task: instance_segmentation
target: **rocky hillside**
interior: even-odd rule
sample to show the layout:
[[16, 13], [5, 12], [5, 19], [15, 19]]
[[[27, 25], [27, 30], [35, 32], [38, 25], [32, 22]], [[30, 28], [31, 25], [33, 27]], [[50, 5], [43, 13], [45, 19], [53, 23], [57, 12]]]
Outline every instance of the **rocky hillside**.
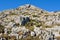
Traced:
[[[52, 32], [52, 31], [50, 31], [51, 29], [50, 30], [47, 30], [47, 28], [53, 28], [57, 26], [60, 26], [60, 12], [49, 12], [45, 10], [43, 10], [32, 5], [28, 4], [21, 6], [15, 9], [11, 9], [11, 10], [5, 10], [5, 11], [0, 12], [0, 33], [1, 35], [0, 36], [1, 36], [1, 38], [3, 37], [4, 38], [7, 40], [6, 38], [8, 38], [8, 40], [15, 40], [16, 39], [16, 40], [48, 40], [51, 37], [51, 34], [48, 33]], [[45, 33], [46, 34], [44, 37], [43, 34]], [[48, 36], [48, 34], [50, 35], [50, 37]], [[46, 36], [46, 38], [45, 37]], [[60, 31], [59, 31], [60, 32]], [[2, 34], [1, 33], [2, 33]], [[3, 36], [2, 36], [3, 35]], [[47, 35], [47, 36], [46, 35]], [[48, 37], [48, 38], [47, 38]], [[51, 38], [52, 39], [52, 38]]]
[[[6, 26], [11, 22], [18, 23], [20, 26], [21, 24], [19, 23], [23, 21], [22, 20], [18, 18], [22, 17], [20, 18], [24, 17], [28, 17], [32, 20], [30, 21], [34, 20], [37, 22], [40, 21], [39, 23], [41, 24], [42, 21], [43, 24], [42, 25], [46, 26], [44, 25], [49, 26], [53, 26], [51, 25], [55, 26], [53, 25], [59, 25], [60, 24], [59, 20], [60, 22], [60, 12], [48, 12], [44, 10], [38, 8], [32, 5], [27, 4], [22, 6], [21, 6], [15, 9], [7, 10], [6, 10], [2, 12], [0, 12], [0, 21], [1, 25]], [[34, 22], [35, 21], [33, 21], [33, 22]]]

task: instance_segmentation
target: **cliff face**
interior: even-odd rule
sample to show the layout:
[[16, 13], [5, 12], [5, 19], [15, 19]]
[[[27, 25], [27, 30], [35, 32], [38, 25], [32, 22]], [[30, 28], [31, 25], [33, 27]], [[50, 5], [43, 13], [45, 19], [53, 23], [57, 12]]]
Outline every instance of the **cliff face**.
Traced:
[[[31, 36], [34, 36], [37, 35], [36, 39], [37, 38], [36, 40], [38, 39], [39, 40], [38, 37], [41, 38], [40, 36], [45, 37], [46, 36], [46, 39], [44, 38], [40, 40], [44, 40], [45, 39], [45, 40], [48, 40], [49, 38], [47, 39], [48, 36], [46, 36], [46, 35], [48, 35], [48, 33], [51, 33], [46, 31], [51, 31], [52, 32], [52, 30], [57, 31], [58, 30], [60, 31], [60, 30], [58, 29], [60, 25], [60, 12], [48, 12], [48, 11], [43, 10], [32, 5], [28, 4], [21, 6], [15, 9], [7, 10], [0, 12], [0, 27], [2, 28], [0, 29], [2, 33], [2, 31], [5, 31], [5, 34], [9, 34], [10, 36], [13, 35], [14, 36], [18, 35], [21, 36], [22, 35], [23, 38], [26, 36], [25, 34], [28, 31], [29, 32], [30, 31], [31, 32], [31, 36], [28, 36], [27, 38], [29, 37], [29, 38], [31, 38]], [[46, 34], [45, 36], [42, 36], [42, 34], [41, 34], [41, 30], [46, 33], [45, 34]], [[56, 30], [54, 29], [56, 27], [58, 28]], [[49, 29], [49, 28], [52, 28], [52, 29]], [[33, 38], [35, 40], [35, 38]], [[30, 34], [30, 33], [27, 33]], [[15, 38], [18, 39], [18, 38]], [[10, 30], [8, 31], [8, 30]], [[7, 33], [7, 32], [9, 32]], [[20, 33], [22, 33], [20, 34]], [[49, 34], [51, 36], [51, 35]], [[21, 30], [20, 30], [21, 29]], [[15, 35], [16, 34], [16, 35]], [[41, 35], [40, 34], [41, 34]], [[25, 35], [25, 36], [24, 35]], [[40, 36], [39, 36], [40, 35]], [[27, 40], [27, 39], [26, 39]]]

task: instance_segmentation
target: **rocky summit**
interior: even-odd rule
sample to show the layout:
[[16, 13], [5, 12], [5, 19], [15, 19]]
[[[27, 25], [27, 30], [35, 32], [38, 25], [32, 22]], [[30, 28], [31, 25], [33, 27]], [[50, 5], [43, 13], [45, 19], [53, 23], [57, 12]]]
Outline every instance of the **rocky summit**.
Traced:
[[25, 4], [25, 5], [20, 6], [14, 9], [6, 10], [5, 10], [1, 12], [0, 13], [0, 40], [60, 40], [60, 11], [53, 12], [49, 12], [40, 8], [37, 7], [29, 4]]

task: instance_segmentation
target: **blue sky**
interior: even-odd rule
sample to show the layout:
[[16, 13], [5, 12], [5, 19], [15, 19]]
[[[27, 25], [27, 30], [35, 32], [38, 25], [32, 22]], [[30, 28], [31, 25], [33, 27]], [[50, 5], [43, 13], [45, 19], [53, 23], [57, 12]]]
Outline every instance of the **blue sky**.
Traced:
[[60, 0], [0, 0], [0, 11], [7, 10], [7, 9], [11, 9], [18, 8], [16, 7], [26, 4], [36, 5], [35, 6], [43, 9], [49, 11], [55, 11], [60, 10]]

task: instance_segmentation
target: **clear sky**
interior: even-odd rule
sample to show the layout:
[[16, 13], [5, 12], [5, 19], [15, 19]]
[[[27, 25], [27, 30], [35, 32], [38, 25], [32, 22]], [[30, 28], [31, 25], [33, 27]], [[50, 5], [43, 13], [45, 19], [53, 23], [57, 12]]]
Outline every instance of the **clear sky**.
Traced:
[[17, 7], [25, 4], [29, 4], [34, 5], [45, 10], [50, 11], [55, 11], [60, 10], [60, 0], [0, 0], [0, 11], [2, 11], [8, 9], [12, 9], [17, 8]]

